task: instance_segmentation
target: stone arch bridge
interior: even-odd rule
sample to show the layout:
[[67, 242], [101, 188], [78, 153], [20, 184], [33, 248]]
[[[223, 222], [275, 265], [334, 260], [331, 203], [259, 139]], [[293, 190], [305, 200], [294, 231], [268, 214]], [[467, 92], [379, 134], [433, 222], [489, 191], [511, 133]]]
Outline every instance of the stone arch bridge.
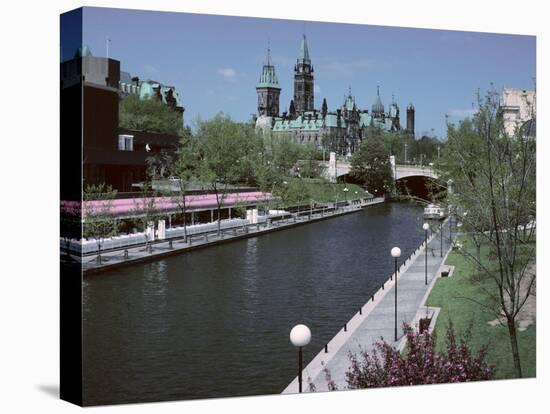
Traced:
[[[410, 177], [422, 177], [426, 178], [437, 179], [438, 176], [431, 166], [424, 166], [404, 164], [395, 164], [395, 157], [391, 155], [390, 160], [395, 181]], [[346, 176], [351, 172], [351, 166], [350, 162], [344, 161], [337, 161], [332, 152], [330, 161], [321, 163], [326, 167], [324, 171], [327, 178], [331, 181], [335, 182], [338, 178]]]

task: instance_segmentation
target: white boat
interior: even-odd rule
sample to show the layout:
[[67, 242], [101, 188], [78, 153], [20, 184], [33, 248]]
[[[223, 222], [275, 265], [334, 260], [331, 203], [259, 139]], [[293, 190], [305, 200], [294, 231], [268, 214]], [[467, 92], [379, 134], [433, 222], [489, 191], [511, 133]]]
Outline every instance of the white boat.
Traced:
[[428, 206], [424, 208], [424, 212], [423, 215], [424, 219], [431, 219], [440, 220], [444, 218], [445, 217], [445, 213], [444, 209], [434, 204], [429, 204]]

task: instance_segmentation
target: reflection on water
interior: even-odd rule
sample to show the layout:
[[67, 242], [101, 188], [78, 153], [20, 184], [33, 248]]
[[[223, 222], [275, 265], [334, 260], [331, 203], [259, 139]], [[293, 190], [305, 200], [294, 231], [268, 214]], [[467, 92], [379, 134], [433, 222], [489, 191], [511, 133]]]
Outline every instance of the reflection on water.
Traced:
[[85, 403], [92, 404], [280, 393], [295, 375], [295, 352], [288, 339], [290, 328], [297, 323], [306, 323], [312, 330], [312, 342], [305, 350], [304, 356], [307, 363], [357, 310], [392, 272], [391, 247], [399, 244], [406, 258], [423, 239], [420, 207], [404, 204], [388, 204], [370, 207], [362, 212], [299, 227], [162, 259], [156, 262], [135, 265], [86, 277], [84, 287], [84, 369]]

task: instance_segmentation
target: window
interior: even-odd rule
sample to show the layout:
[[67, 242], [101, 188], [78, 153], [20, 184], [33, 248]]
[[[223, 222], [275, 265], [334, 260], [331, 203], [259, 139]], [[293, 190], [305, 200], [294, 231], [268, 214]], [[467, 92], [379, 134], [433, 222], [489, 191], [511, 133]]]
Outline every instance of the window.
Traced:
[[118, 150], [123, 151], [133, 151], [133, 138], [135, 138], [131, 135], [119, 135], [118, 140]]

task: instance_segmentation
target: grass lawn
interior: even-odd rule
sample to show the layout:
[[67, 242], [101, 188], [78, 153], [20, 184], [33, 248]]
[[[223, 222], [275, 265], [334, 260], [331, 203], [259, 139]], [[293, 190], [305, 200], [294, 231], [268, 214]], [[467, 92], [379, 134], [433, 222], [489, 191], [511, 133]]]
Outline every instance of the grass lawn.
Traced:
[[[469, 280], [470, 276], [475, 270], [475, 266], [465, 257], [454, 251], [448, 255], [446, 264], [456, 266], [452, 277], [438, 279], [428, 299], [427, 305], [441, 308], [435, 329], [438, 340], [438, 349], [443, 350], [445, 343], [445, 333], [449, 318], [452, 320], [458, 338], [473, 319], [472, 335], [470, 344], [475, 351], [485, 343], [489, 346], [487, 357], [487, 362], [495, 367], [495, 378], [499, 379], [510, 378], [515, 378], [509, 335], [507, 328], [500, 325], [491, 326], [487, 323], [497, 318], [493, 315], [489, 314], [477, 304], [465, 298], [470, 298], [483, 303], [487, 298], [478, 286]], [[536, 373], [536, 327], [533, 323], [523, 332], [518, 331], [518, 338], [523, 375], [525, 377], [534, 377]], [[485, 287], [490, 289], [491, 283], [487, 280]]]
[[[300, 204], [309, 204], [311, 200], [320, 203], [334, 202], [336, 200], [343, 202], [347, 199], [348, 201], [362, 199], [366, 198], [368, 194], [366, 193], [364, 188], [356, 184], [332, 183], [322, 179], [298, 178], [289, 178], [288, 183], [289, 188], [295, 195], [292, 201], [286, 203], [282, 202], [277, 205], [281, 208], [291, 207]], [[347, 195], [343, 188], [348, 188]]]

